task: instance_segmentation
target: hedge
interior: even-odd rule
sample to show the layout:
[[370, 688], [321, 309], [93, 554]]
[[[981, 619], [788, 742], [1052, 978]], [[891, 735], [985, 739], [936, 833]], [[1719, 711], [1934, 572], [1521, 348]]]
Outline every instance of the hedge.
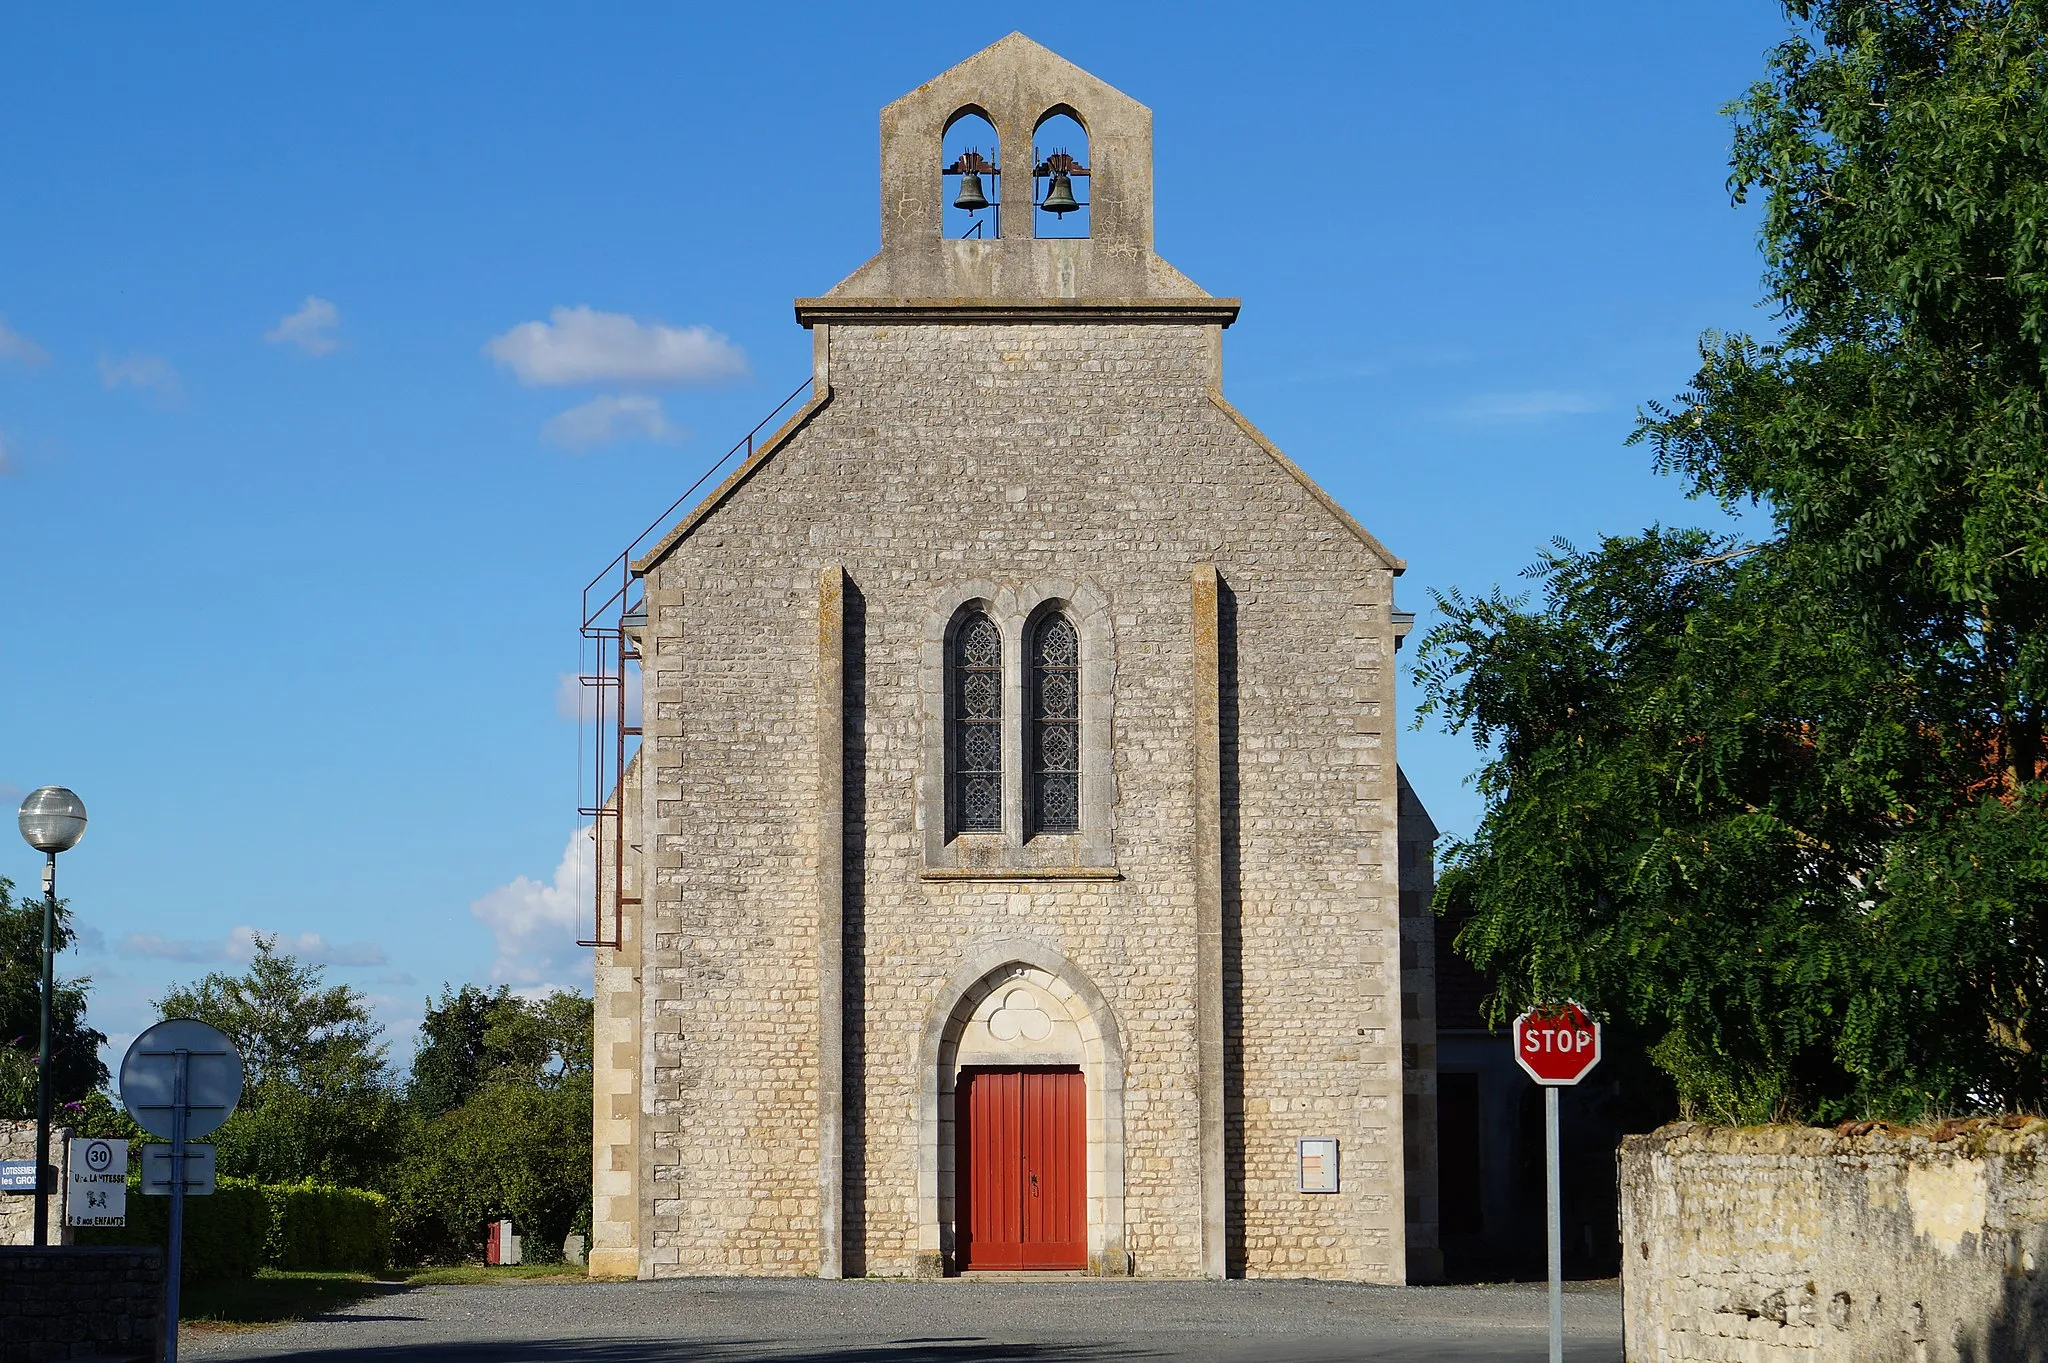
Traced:
[[[258, 1186], [239, 1180], [220, 1178], [214, 1195], [185, 1198], [181, 1281], [251, 1277], [262, 1263], [264, 1244], [271, 1218], [268, 1202]], [[142, 1195], [138, 1179], [131, 1177], [127, 1192], [126, 1225], [119, 1227], [82, 1227], [74, 1230], [75, 1242], [84, 1245], [140, 1245], [169, 1246], [170, 1197]]]
[[391, 1221], [385, 1198], [377, 1193], [305, 1182], [261, 1187], [269, 1206], [270, 1222], [263, 1248], [266, 1264], [284, 1270], [381, 1272], [388, 1266], [391, 1241]]
[[[376, 1193], [314, 1184], [260, 1185], [248, 1180], [221, 1177], [214, 1195], [186, 1198], [182, 1281], [252, 1276], [262, 1266], [301, 1271], [381, 1271], [389, 1264], [390, 1219], [384, 1197]], [[168, 1245], [169, 1197], [141, 1195], [138, 1179], [130, 1178], [125, 1227], [80, 1227], [75, 1233], [77, 1243], [87, 1245]]]

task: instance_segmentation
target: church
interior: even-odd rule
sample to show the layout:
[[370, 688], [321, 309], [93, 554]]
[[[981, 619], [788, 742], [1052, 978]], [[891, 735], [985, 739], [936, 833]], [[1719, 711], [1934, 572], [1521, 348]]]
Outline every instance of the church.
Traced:
[[639, 740], [598, 810], [593, 1274], [941, 1277], [995, 1271], [1154, 1277], [1303, 1277], [1394, 1284], [1438, 1275], [1431, 825], [1396, 766], [1395, 654], [1411, 619], [1394, 605], [1402, 562], [1223, 397], [1223, 338], [1241, 303], [1208, 294], [1155, 253], [1150, 110], [1019, 33], [1010, 35], [881, 110], [881, 252], [794, 312], [814, 343], [807, 395], [712, 492], [620, 560], [631, 584], [610, 626], [641, 684], [621, 731]]

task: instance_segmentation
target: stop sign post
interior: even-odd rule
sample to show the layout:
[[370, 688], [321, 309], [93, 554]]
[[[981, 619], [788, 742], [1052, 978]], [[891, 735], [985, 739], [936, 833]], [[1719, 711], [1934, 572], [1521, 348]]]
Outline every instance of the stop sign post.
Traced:
[[1545, 1092], [1546, 1172], [1550, 1348], [1550, 1363], [1562, 1363], [1561, 1212], [1559, 1111], [1558, 1088], [1577, 1084], [1598, 1064], [1601, 1054], [1601, 1028], [1578, 1003], [1527, 1010], [1515, 1019], [1512, 1036], [1516, 1061]]

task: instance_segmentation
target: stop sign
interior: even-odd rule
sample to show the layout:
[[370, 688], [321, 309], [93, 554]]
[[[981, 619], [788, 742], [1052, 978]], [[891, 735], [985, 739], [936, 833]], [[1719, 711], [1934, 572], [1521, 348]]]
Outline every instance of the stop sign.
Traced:
[[1600, 1024], [1588, 1018], [1583, 1009], [1574, 1002], [1552, 1007], [1533, 1009], [1518, 1016], [1512, 1026], [1516, 1061], [1538, 1084], [1550, 1086], [1576, 1085], [1598, 1064], [1601, 1052]]

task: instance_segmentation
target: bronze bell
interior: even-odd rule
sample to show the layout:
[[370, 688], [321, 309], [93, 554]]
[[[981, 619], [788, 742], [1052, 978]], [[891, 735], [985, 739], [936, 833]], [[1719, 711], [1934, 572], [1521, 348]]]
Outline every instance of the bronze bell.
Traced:
[[1065, 172], [1055, 170], [1052, 175], [1050, 186], [1040, 208], [1057, 216], [1076, 210], [1082, 206], [1074, 196], [1069, 175]]
[[961, 175], [959, 192], [953, 204], [954, 208], [973, 212], [977, 212], [990, 206], [990, 202], [985, 195], [980, 175], [970, 171]]

